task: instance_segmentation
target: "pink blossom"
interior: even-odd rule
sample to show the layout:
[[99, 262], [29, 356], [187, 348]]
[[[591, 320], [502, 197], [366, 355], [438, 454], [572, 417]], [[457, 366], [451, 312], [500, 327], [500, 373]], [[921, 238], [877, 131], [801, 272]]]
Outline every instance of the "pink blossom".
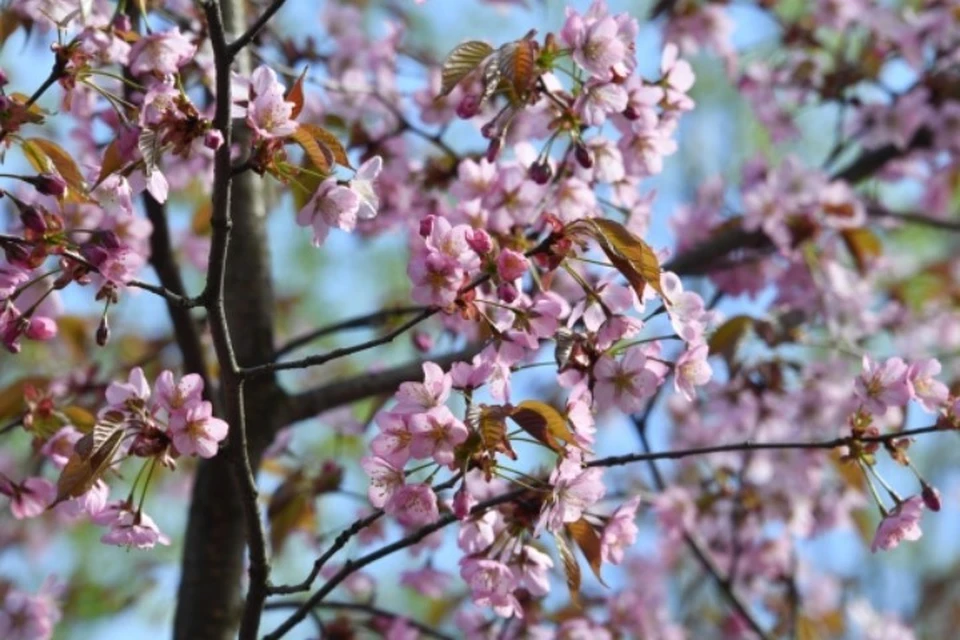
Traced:
[[689, 63], [679, 58], [679, 49], [673, 42], [665, 44], [661, 61], [661, 71], [666, 91], [666, 100], [675, 108], [683, 110], [691, 110], [694, 105], [693, 101], [686, 95], [694, 84], [695, 76]]
[[432, 523], [439, 517], [438, 507], [436, 494], [430, 486], [426, 484], [401, 485], [392, 494], [384, 506], [384, 511], [395, 518], [403, 526], [414, 527]]
[[622, 113], [628, 106], [628, 94], [622, 85], [609, 82], [590, 81], [585, 87], [585, 91], [577, 101], [576, 106], [582, 113], [581, 118], [584, 124], [592, 126], [600, 126], [604, 124], [609, 114]]
[[432, 457], [439, 465], [451, 465], [454, 460], [454, 448], [465, 441], [468, 436], [468, 431], [464, 424], [454, 416], [446, 406], [439, 406], [431, 409], [424, 413], [412, 415], [410, 419], [410, 430], [413, 434], [413, 440], [410, 449], [414, 457], [421, 458]]
[[567, 454], [571, 456], [564, 458], [550, 476], [550, 483], [553, 488], [553, 495], [544, 505], [537, 527], [538, 532], [544, 526], [551, 531], [560, 531], [564, 523], [575, 522], [581, 518], [584, 511], [601, 499], [607, 490], [602, 481], [603, 469], [595, 467], [584, 469], [578, 454]]
[[457, 541], [459, 548], [467, 554], [473, 554], [483, 551], [493, 543], [496, 537], [497, 531], [503, 527], [500, 518], [498, 511], [488, 511], [477, 517], [471, 517], [462, 522], [461, 527], [458, 533]]
[[444, 572], [436, 570], [429, 566], [425, 566], [420, 569], [412, 571], [406, 571], [401, 574], [400, 584], [411, 588], [421, 595], [430, 598], [439, 598], [445, 594], [451, 580], [451, 576]]
[[497, 260], [497, 268], [499, 276], [506, 281], [512, 281], [522, 277], [530, 267], [529, 260], [521, 253], [508, 249], [502, 249]]
[[654, 394], [659, 384], [659, 378], [654, 372], [646, 367], [647, 359], [639, 345], [627, 349], [620, 361], [606, 354], [598, 360], [593, 370], [595, 382], [593, 392], [595, 404], [599, 407], [617, 407], [626, 413], [634, 413], [642, 408], [646, 400]]
[[473, 508], [477, 503], [477, 501], [468, 490], [466, 482], [455, 492], [452, 506], [454, 514], [459, 520], [463, 520], [467, 518]]
[[202, 401], [180, 413], [176, 413], [171, 416], [169, 428], [175, 448], [183, 455], [190, 455], [195, 454], [204, 458], [214, 457], [217, 453], [219, 443], [226, 438], [229, 428], [226, 422], [212, 415], [213, 410], [211, 402]]
[[553, 568], [554, 563], [550, 556], [530, 545], [525, 545], [510, 563], [518, 587], [527, 589], [533, 597], [544, 596], [550, 592], [549, 571]]
[[694, 387], [705, 385], [712, 378], [712, 369], [708, 361], [708, 346], [704, 344], [699, 344], [690, 347], [680, 356], [675, 365], [674, 385], [676, 390], [689, 400], [693, 400], [695, 396]]
[[907, 372], [907, 379], [911, 387], [913, 397], [918, 401], [925, 410], [936, 414], [946, 402], [949, 395], [949, 388], [942, 382], [935, 378], [941, 371], [942, 367], [939, 361], [935, 359], [925, 359], [910, 365]]
[[53, 503], [57, 495], [56, 487], [47, 479], [40, 477], [29, 477], [19, 484], [14, 484], [0, 474], [0, 494], [9, 496], [11, 500], [10, 507], [12, 515], [19, 520], [39, 516]]
[[277, 79], [275, 72], [269, 66], [263, 65], [256, 68], [251, 76], [250, 90], [251, 94], [245, 120], [258, 136], [268, 139], [273, 138], [281, 138], [291, 134], [297, 129], [297, 122], [291, 119], [293, 112], [294, 105], [284, 99], [285, 88]]
[[372, 505], [377, 508], [383, 508], [397, 490], [405, 484], [405, 477], [403, 471], [382, 458], [375, 456], [368, 456], [361, 459], [361, 466], [366, 474], [370, 477], [370, 484], [368, 488], [368, 497]]
[[888, 514], [879, 523], [874, 539], [871, 545], [871, 550], [874, 554], [878, 550], [889, 550], [895, 548], [903, 541], [915, 541], [921, 538], [922, 532], [919, 524], [925, 502], [918, 496], [912, 496], [899, 504]]
[[361, 165], [349, 184], [349, 188], [358, 197], [359, 203], [357, 213], [358, 218], [362, 220], [372, 219], [376, 216], [380, 205], [379, 198], [374, 187], [374, 182], [380, 174], [383, 162], [381, 156], [373, 156]]
[[574, 49], [573, 58], [578, 65], [595, 76], [601, 78], [608, 78], [615, 67], [622, 71], [626, 71], [622, 67], [627, 51], [626, 45], [618, 38], [619, 26], [613, 17], [608, 16], [587, 25], [583, 18], [574, 12], [568, 12], [567, 20], [561, 32], [561, 37]]
[[405, 414], [420, 413], [442, 405], [446, 402], [449, 396], [452, 384], [452, 379], [450, 375], [445, 373], [440, 366], [432, 362], [425, 362], [422, 366], [424, 374], [424, 382], [407, 382], [401, 383], [396, 394], [397, 405], [392, 410], [398, 413]]
[[156, 400], [171, 413], [184, 412], [199, 404], [202, 400], [203, 380], [198, 374], [188, 374], [175, 383], [174, 373], [166, 369], [160, 374], [155, 382], [155, 388]]
[[618, 508], [611, 516], [605, 526], [601, 535], [601, 556], [604, 562], [608, 562], [616, 565], [622, 562], [625, 549], [633, 545], [636, 539], [638, 529], [635, 523], [637, 509], [640, 503], [640, 497], [636, 496]]
[[107, 513], [114, 518], [108, 523], [100, 521], [104, 524], [109, 524], [109, 530], [101, 538], [102, 543], [111, 545], [133, 547], [140, 549], [146, 549], [153, 548], [157, 543], [166, 546], [170, 544], [169, 538], [159, 530], [153, 519], [142, 511], [134, 512], [125, 507], [112, 509]]
[[43, 455], [59, 469], [63, 468], [74, 451], [74, 444], [84, 435], [72, 425], [66, 425], [53, 434], [43, 445], [41, 449], [41, 454]]
[[414, 285], [411, 296], [416, 303], [443, 307], [447, 307], [453, 304], [456, 299], [464, 279], [464, 272], [453, 258], [435, 251], [430, 251], [420, 257], [414, 256], [408, 266], [407, 272]]
[[331, 228], [336, 228], [346, 231], [352, 231], [356, 227], [358, 214], [361, 204], [360, 196], [354, 191], [347, 187], [338, 184], [334, 178], [328, 178], [322, 182], [307, 204], [298, 213], [296, 219], [298, 225], [304, 227], [312, 227], [314, 234], [313, 244], [318, 247], [322, 244]]
[[858, 398], [863, 402], [865, 410], [876, 415], [881, 415], [885, 413], [888, 407], [901, 407], [907, 404], [911, 397], [911, 391], [910, 384], [907, 378], [908, 368], [905, 362], [899, 357], [888, 358], [882, 365], [876, 362], [868, 355], [864, 355], [863, 360], [863, 373], [856, 379], [855, 392]]
[[396, 412], [382, 412], [377, 415], [375, 421], [380, 430], [370, 443], [370, 450], [376, 455], [398, 468], [403, 467], [411, 455], [411, 444], [413, 440], [413, 435], [409, 423], [409, 416]]
[[49, 579], [34, 596], [12, 588], [7, 591], [0, 609], [0, 636], [6, 640], [48, 640], [53, 637], [54, 627], [61, 617], [61, 611], [56, 601], [59, 597], [61, 589]]
[[131, 47], [128, 58], [130, 71], [136, 75], [151, 73], [162, 75], [170, 75], [178, 73], [179, 69], [191, 60], [197, 51], [196, 47], [176, 27], [171, 30], [143, 36]]
[[490, 606], [497, 615], [504, 617], [523, 617], [523, 611], [513, 592], [517, 586], [516, 578], [510, 568], [503, 563], [490, 559], [466, 557], [460, 561], [460, 574], [471, 590], [471, 596], [475, 604], [484, 607]]

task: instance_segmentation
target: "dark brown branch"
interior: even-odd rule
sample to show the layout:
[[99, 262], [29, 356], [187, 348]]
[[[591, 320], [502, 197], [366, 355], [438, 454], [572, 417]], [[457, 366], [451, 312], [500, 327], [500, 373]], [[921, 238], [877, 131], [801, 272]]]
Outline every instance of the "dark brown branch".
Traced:
[[292, 339], [275, 352], [274, 360], [278, 360], [283, 356], [319, 338], [339, 332], [354, 329], [379, 326], [401, 316], [424, 311], [426, 307], [420, 306], [404, 306], [384, 309], [338, 322], [333, 324], [318, 328]]
[[240, 51], [254, 40], [259, 33], [279, 10], [284, 5], [286, 0], [273, 0], [267, 8], [248, 30], [228, 45], [226, 49], [229, 59], [232, 60]]
[[[285, 635], [305, 618], [310, 610], [317, 606], [328, 594], [354, 572], [387, 556], [416, 544], [431, 534], [457, 521], [456, 515], [449, 513], [442, 516], [435, 522], [420, 528], [407, 536], [355, 560], [347, 560], [341, 569], [333, 576], [298, 609], [285, 621], [272, 632], [264, 636], [264, 640], [277, 640]], [[471, 515], [478, 515], [491, 508], [511, 501], [523, 495], [528, 489], [518, 489], [478, 503], [471, 511]]]
[[[166, 290], [175, 295], [185, 297], [185, 289], [179, 268], [173, 253], [165, 207], [146, 192], [143, 197], [145, 208], [153, 229], [150, 239], [151, 249], [150, 261], [161, 284]], [[199, 332], [188, 308], [179, 305], [167, 298], [167, 306], [173, 328], [174, 336], [183, 358], [185, 372], [199, 374], [203, 380], [205, 398], [213, 403], [214, 407], [218, 407], [219, 401], [210, 382]]]
[[960, 221], [951, 219], [944, 219], [936, 218], [917, 213], [907, 212], [897, 212], [891, 211], [879, 206], [872, 206], [868, 208], [868, 213], [872, 218], [895, 221], [906, 224], [910, 224], [953, 232], [960, 232]]
[[389, 369], [377, 372], [368, 372], [354, 377], [327, 383], [315, 388], [289, 396], [285, 409], [280, 421], [283, 426], [311, 418], [325, 411], [371, 397], [395, 391], [401, 383], [423, 379], [423, 364], [428, 361], [433, 362], [446, 369], [456, 362], [469, 360], [480, 350], [480, 344], [457, 352], [415, 361]]
[[654, 452], [641, 452], [609, 457], [591, 461], [585, 466], [592, 467], [612, 467], [638, 462], [685, 458], [723, 452], [756, 451], [763, 450], [809, 450], [813, 449], [828, 450], [852, 445], [856, 443], [883, 443], [907, 437], [936, 432], [948, 432], [936, 425], [929, 426], [875, 436], [865, 436], [861, 437], [851, 436], [841, 437], [830, 440], [814, 441], [753, 442], [749, 441], [681, 450]]
[[[372, 616], [393, 619], [401, 619], [424, 635], [439, 640], [453, 640], [453, 636], [448, 635], [404, 615], [384, 610], [369, 604], [346, 602], [333, 601], [317, 603], [315, 609], [341, 610], [367, 613]], [[298, 609], [305, 604], [301, 601], [288, 600], [269, 603], [265, 609]]]

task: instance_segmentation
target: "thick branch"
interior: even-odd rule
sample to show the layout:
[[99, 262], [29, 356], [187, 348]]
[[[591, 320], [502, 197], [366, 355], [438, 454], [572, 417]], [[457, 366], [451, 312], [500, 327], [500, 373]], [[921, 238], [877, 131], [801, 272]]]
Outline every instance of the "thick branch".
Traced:
[[[173, 253], [165, 207], [146, 192], [143, 197], [148, 218], [154, 228], [150, 237], [151, 251], [150, 261], [162, 286], [168, 291], [178, 296], [185, 297], [185, 290], [180, 271]], [[217, 406], [219, 399], [215, 397], [209, 377], [199, 332], [188, 308], [183, 307], [167, 299], [167, 306], [173, 328], [175, 340], [180, 349], [184, 362], [184, 367], [187, 372], [200, 375], [203, 380], [205, 397]]]
[[401, 383], [423, 379], [423, 364], [428, 361], [433, 362], [446, 369], [456, 362], [470, 360], [479, 350], [481, 346], [477, 345], [457, 352], [415, 361], [379, 372], [370, 372], [350, 378], [333, 382], [289, 396], [281, 422], [283, 426], [313, 417], [325, 411], [370, 397], [395, 391]]

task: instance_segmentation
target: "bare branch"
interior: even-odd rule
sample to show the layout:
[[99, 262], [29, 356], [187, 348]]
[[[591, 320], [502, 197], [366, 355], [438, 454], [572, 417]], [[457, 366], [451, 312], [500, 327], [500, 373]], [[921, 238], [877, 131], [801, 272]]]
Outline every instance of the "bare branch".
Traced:
[[230, 61], [245, 47], [252, 42], [269, 21], [285, 3], [286, 0], [273, 0], [264, 12], [247, 31], [227, 46], [226, 50]]
[[420, 306], [400, 306], [402, 307], [387, 308], [345, 320], [313, 330], [292, 339], [276, 351], [274, 360], [278, 360], [283, 356], [308, 344], [316, 339], [342, 331], [353, 329], [379, 326], [401, 316], [424, 311], [426, 307]]
[[[442, 640], [453, 640], [453, 636], [441, 632], [434, 628], [412, 619], [404, 615], [381, 609], [370, 604], [347, 602], [334, 601], [318, 603], [314, 609], [344, 610], [367, 613], [373, 616], [404, 620], [407, 624], [426, 636]], [[269, 603], [265, 609], [298, 609], [305, 604], [301, 601], [288, 600]]]

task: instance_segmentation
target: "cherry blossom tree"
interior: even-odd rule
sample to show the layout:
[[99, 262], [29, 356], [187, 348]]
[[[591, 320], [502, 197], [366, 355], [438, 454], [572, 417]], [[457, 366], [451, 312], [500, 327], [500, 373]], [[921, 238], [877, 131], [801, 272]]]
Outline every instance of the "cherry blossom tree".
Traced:
[[[951, 581], [950, 556], [941, 537], [922, 534], [955, 515], [956, 493], [949, 476], [960, 419], [960, 265], [955, 258], [960, 157], [960, 5], [955, 2], [661, 0], [643, 8], [617, 2], [415, 1], [13, 0], [0, 13], [1, 72], [0, 395], [0, 638], [70, 637], [93, 619], [114, 619], [152, 593], [176, 638], [613, 638], [948, 637], [955, 626]], [[912, 600], [893, 602], [877, 595], [875, 575], [910, 552]], [[468, 38], [437, 49], [428, 34], [452, 21]], [[852, 569], [824, 560], [833, 554], [860, 558]], [[662, 179], [682, 171], [682, 189]]]

